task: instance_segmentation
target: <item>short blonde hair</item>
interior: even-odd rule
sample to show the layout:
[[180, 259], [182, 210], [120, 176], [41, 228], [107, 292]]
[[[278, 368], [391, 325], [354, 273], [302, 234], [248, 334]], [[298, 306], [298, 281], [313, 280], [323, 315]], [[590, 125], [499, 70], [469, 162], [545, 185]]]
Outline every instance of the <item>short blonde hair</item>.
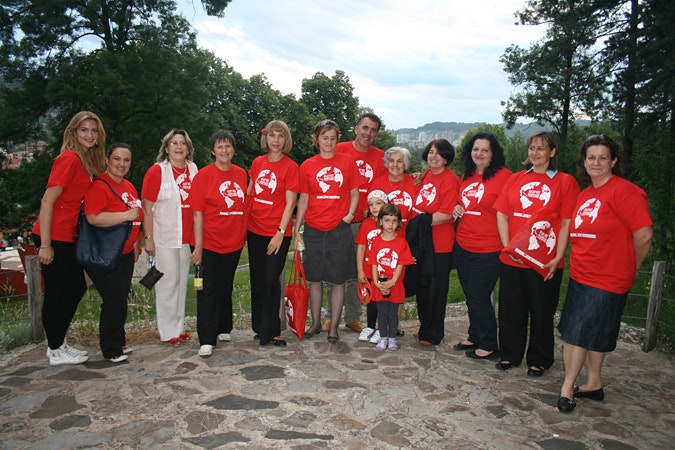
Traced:
[[260, 145], [262, 150], [268, 152], [269, 150], [267, 139], [267, 134], [271, 131], [280, 131], [284, 134], [285, 140], [284, 145], [282, 149], [282, 153], [287, 154], [291, 151], [293, 143], [291, 133], [289, 128], [285, 122], [281, 120], [271, 120], [265, 127], [261, 132]]
[[161, 145], [156, 160], [158, 162], [164, 161], [168, 159], [168, 151], [169, 141], [176, 135], [182, 135], [185, 139], [187, 144], [188, 152], [185, 160], [192, 161], [193, 159], [194, 149], [193, 144], [186, 130], [181, 129], [173, 128], [162, 138]]

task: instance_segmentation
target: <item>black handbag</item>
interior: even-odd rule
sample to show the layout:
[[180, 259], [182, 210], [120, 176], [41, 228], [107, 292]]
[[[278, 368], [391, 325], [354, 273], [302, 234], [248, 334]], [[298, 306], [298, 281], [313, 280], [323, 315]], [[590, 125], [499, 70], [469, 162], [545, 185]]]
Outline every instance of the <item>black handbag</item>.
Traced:
[[148, 263], [150, 266], [146, 275], [138, 282], [150, 290], [151, 290], [158, 281], [162, 278], [164, 274], [157, 269], [154, 264], [154, 257], [150, 257], [148, 260]]
[[[132, 227], [132, 221], [127, 221], [108, 227], [99, 227], [91, 225], [86, 219], [83, 204], [79, 216], [74, 256], [75, 261], [84, 268], [99, 273], [107, 273], [113, 270], [117, 265], [126, 241], [130, 234]], [[105, 182], [108, 186], [120, 199], [127, 206], [122, 198], [106, 180], [97, 178], [93, 181], [99, 180]]]

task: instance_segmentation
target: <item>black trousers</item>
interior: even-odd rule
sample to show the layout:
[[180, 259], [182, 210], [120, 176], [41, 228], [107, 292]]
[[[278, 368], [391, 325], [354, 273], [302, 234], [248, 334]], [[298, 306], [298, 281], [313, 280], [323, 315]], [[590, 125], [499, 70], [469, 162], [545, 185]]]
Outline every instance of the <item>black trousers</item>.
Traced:
[[453, 255], [452, 251], [445, 253], [434, 253], [434, 271], [428, 286], [420, 285], [417, 289], [416, 300], [420, 325], [418, 333], [420, 340], [425, 340], [435, 345], [440, 344], [444, 337], [444, 323], [446, 312], [448, 291], [449, 289], [449, 275], [452, 267]]
[[378, 328], [381, 338], [396, 338], [396, 335], [398, 327], [398, 308], [399, 304], [384, 300], [373, 302], [377, 305], [378, 315]]
[[[83, 269], [73, 259], [75, 244], [61, 241], [52, 241], [51, 244], [54, 251], [54, 258], [51, 264], [42, 265], [42, 272], [44, 280], [44, 297], [42, 311], [42, 322], [50, 349], [57, 349], [63, 344], [66, 334], [80, 302], [87, 289]], [[41, 243], [41, 238], [37, 235], [32, 235], [37, 248]]]
[[277, 254], [267, 255], [267, 248], [272, 237], [258, 235], [248, 231], [247, 236], [251, 293], [251, 311], [252, 329], [260, 337], [260, 344], [266, 344], [281, 333], [280, 315], [282, 283], [280, 281], [280, 275], [284, 267], [292, 236], [285, 236]]
[[[498, 316], [499, 320], [499, 343], [501, 359], [517, 366], [521, 363], [527, 346], [526, 362], [528, 366], [540, 366], [546, 369], [550, 368], [554, 361], [554, 329], [553, 318], [558, 305], [563, 269], [557, 269], [552, 279], [545, 281], [541, 275], [529, 268], [519, 268], [502, 264], [502, 270], [499, 294]], [[528, 340], [528, 322], [529, 324], [529, 343]]]
[[100, 346], [104, 359], [112, 358], [123, 354], [122, 349], [126, 343], [124, 326], [127, 318], [127, 301], [130, 289], [134, 266], [134, 251], [121, 255], [117, 265], [111, 272], [102, 274], [86, 270], [102, 298], [99, 329]]
[[200, 345], [210, 344], [215, 346], [218, 334], [231, 332], [233, 326], [232, 305], [233, 280], [241, 253], [241, 249], [231, 253], [221, 254], [205, 249], [202, 254], [203, 289], [197, 292], [197, 328]]

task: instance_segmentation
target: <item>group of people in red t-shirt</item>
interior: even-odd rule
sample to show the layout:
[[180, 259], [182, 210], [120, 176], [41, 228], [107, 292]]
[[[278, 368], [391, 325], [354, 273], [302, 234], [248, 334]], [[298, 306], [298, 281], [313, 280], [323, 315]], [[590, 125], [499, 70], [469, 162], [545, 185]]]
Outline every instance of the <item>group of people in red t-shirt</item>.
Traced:
[[[45, 280], [43, 319], [48, 342], [47, 355], [52, 365], [83, 363], [88, 353], [68, 346], [64, 337], [86, 287], [82, 271], [73, 260], [77, 219], [82, 202], [88, 222], [104, 227], [131, 220], [134, 225], [117, 267], [109, 274], [89, 273], [103, 298], [100, 333], [102, 356], [114, 362], [124, 361], [130, 351], [123, 335], [132, 266], [141, 249], [137, 244], [141, 221], [145, 232], [145, 249], [165, 276], [156, 284], [157, 320], [161, 340], [176, 346], [189, 338], [184, 325], [185, 294], [191, 262], [198, 268], [204, 284], [198, 292], [197, 326], [200, 356], [210, 356], [217, 341], [231, 341], [233, 279], [242, 249], [248, 243], [251, 279], [252, 327], [260, 345], [285, 346], [279, 318], [280, 276], [293, 237], [297, 251], [303, 250], [310, 290], [311, 324], [304, 334], [308, 339], [326, 330], [330, 344], [339, 341], [338, 327], [343, 310], [346, 327], [360, 333], [359, 340], [373, 342], [378, 350], [398, 350], [397, 337], [404, 335], [398, 319], [404, 298], [415, 295], [420, 325], [414, 336], [423, 347], [442, 342], [450, 269], [456, 268], [469, 310], [468, 337], [453, 346], [473, 359], [497, 359], [496, 368], [506, 372], [526, 360], [528, 376], [540, 377], [553, 363], [553, 317], [558, 305], [565, 251], [571, 241], [570, 283], [559, 327], [564, 345], [565, 378], [557, 405], [562, 412], [573, 411], [576, 398], [604, 399], [600, 374], [605, 352], [614, 350], [624, 301], [651, 246], [652, 223], [644, 190], [619, 177], [618, 144], [606, 135], [591, 136], [582, 144], [577, 165], [580, 177], [591, 185], [581, 193], [573, 176], [558, 171], [558, 141], [551, 132], [537, 132], [529, 138], [525, 170], [513, 174], [505, 166], [504, 151], [494, 134], [477, 133], [462, 148], [463, 173], [460, 178], [449, 169], [456, 151], [445, 138], [429, 142], [421, 157], [429, 168], [424, 174], [409, 175], [410, 151], [394, 146], [385, 152], [373, 146], [382, 122], [369, 112], [358, 118], [355, 141], [339, 143], [340, 131], [336, 122], [324, 119], [315, 126], [312, 140], [319, 153], [298, 165], [287, 156], [293, 146], [290, 130], [283, 121], [273, 120], [262, 130], [260, 144], [265, 154], [255, 158], [248, 172], [232, 163], [236, 142], [230, 131], [216, 131], [209, 141], [214, 162], [198, 171], [192, 160], [194, 149], [186, 130], [173, 129], [163, 138], [157, 160], [144, 177], [141, 199], [126, 178], [131, 162], [131, 148], [120, 142], [105, 150], [105, 132], [98, 116], [85, 110], [74, 116], [64, 132], [62, 152], [54, 163], [33, 232]], [[362, 307], [356, 294], [356, 281], [370, 288], [366, 328], [360, 323]], [[514, 238], [530, 227], [528, 248], [506, 253]], [[498, 321], [490, 297], [500, 276]], [[526, 251], [543, 248], [547, 259], [542, 263], [527, 255]], [[321, 320], [324, 285], [328, 285], [327, 318]], [[573, 385], [584, 364], [588, 378], [583, 386]], [[558, 219], [559, 227], [535, 219], [545, 213]]]

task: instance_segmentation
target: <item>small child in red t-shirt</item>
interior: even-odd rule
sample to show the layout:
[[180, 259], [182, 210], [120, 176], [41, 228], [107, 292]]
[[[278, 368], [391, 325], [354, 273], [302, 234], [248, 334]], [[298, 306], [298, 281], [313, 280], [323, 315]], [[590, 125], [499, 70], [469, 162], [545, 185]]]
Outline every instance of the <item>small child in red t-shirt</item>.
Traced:
[[[367, 199], [369, 210], [369, 217], [362, 221], [355, 239], [356, 249], [356, 263], [357, 267], [358, 281], [362, 283], [370, 283], [371, 279], [370, 266], [368, 266], [365, 260], [366, 253], [375, 237], [381, 233], [377, 220], [381, 209], [384, 205], [389, 203], [386, 193], [381, 190], [375, 190], [368, 193]], [[367, 326], [360, 332], [359, 341], [369, 341], [375, 345], [379, 339], [379, 333], [376, 329], [377, 314], [378, 316], [377, 305], [373, 302], [369, 302], [366, 307], [367, 311]]]
[[378, 218], [378, 223], [382, 231], [373, 241], [366, 255], [366, 262], [371, 268], [374, 288], [372, 293], [372, 301], [377, 302], [378, 316], [378, 330], [381, 336], [376, 345], [376, 350], [399, 350], [396, 338], [398, 327], [398, 305], [405, 302], [405, 291], [403, 280], [406, 265], [416, 264], [410, 250], [407, 241], [396, 232], [402, 227], [402, 217], [399, 208], [392, 204], [386, 204], [381, 209]]

